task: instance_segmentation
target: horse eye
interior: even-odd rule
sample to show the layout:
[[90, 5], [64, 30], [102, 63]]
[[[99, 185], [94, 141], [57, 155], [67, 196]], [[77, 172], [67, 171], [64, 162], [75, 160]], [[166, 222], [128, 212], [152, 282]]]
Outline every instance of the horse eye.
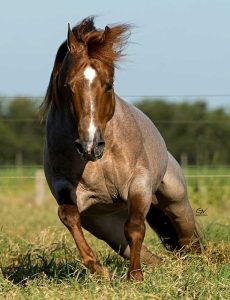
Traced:
[[72, 93], [72, 89], [70, 84], [69, 83], [65, 83], [64, 86], [65, 89], [68, 93]]
[[69, 89], [70, 89], [70, 87], [69, 83], [65, 83], [64, 86], [64, 88]]
[[107, 92], [111, 92], [113, 88], [113, 84], [107, 83], [105, 85], [105, 91]]

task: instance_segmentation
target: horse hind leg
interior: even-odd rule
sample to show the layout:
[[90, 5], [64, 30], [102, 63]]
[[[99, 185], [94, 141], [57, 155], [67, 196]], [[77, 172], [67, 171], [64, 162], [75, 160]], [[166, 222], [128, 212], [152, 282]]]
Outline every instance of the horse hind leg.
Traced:
[[172, 223], [170, 219], [163, 210], [162, 210], [158, 207], [152, 204], [151, 205], [149, 211], [146, 217], [146, 219], [151, 228], [156, 232], [166, 249], [173, 251], [179, 249], [178, 236], [176, 230], [172, 224]]
[[[186, 249], [197, 252], [201, 252], [201, 248], [199, 240], [199, 234], [195, 222], [193, 221], [194, 217], [188, 216], [183, 216], [187, 211], [183, 209], [179, 213], [178, 206], [173, 208], [172, 205], [168, 206], [169, 205], [160, 208], [152, 205], [151, 206], [146, 218], [150, 226], [158, 235], [166, 249], [172, 251], [177, 250]], [[158, 191], [157, 198], [160, 202], [164, 201], [164, 203], [168, 200], [165, 196], [161, 195]]]
[[169, 159], [169, 164], [165, 175], [161, 184], [156, 193], [157, 203], [158, 201], [158, 207], [151, 206], [147, 216], [147, 220], [152, 228], [157, 232], [166, 248], [172, 250], [186, 249], [197, 252], [201, 252], [201, 247], [192, 209], [188, 200], [187, 194], [186, 185], [181, 169], [175, 159], [170, 156]]

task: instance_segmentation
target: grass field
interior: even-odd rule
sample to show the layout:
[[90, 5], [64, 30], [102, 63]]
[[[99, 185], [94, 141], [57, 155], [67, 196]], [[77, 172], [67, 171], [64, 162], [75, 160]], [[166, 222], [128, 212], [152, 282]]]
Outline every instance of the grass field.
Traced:
[[[34, 203], [35, 194], [34, 187], [34, 179], [35, 167], [19, 169], [5, 168], [0, 169], [0, 202], [1, 206], [0, 215], [0, 271], [0, 299], [159, 299], [229, 299], [230, 289], [230, 177], [215, 177], [211, 175], [230, 175], [228, 168], [186, 168], [185, 173], [187, 177], [189, 195], [196, 218], [202, 229], [206, 247], [202, 254], [186, 254], [170, 253], [164, 249], [156, 235], [148, 228], [145, 242], [151, 250], [162, 258], [162, 263], [154, 269], [143, 265], [145, 279], [143, 283], [131, 283], [124, 280], [128, 264], [101, 241], [96, 239], [86, 232], [87, 239], [92, 247], [97, 253], [99, 261], [111, 271], [113, 280], [107, 281], [90, 274], [80, 263], [73, 241], [66, 230], [57, 217], [57, 206], [47, 188], [44, 203], [39, 206]], [[208, 174], [210, 177], [201, 177]]]

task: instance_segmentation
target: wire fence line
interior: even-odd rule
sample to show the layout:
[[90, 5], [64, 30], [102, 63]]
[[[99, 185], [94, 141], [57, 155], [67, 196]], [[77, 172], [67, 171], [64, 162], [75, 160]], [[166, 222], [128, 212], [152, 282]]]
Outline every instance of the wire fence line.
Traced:
[[[223, 124], [230, 123], [230, 120], [190, 120], [162, 120], [158, 119], [160, 120], [154, 120], [154, 123], [161, 124]], [[0, 122], [7, 123], [34, 123], [36, 122], [41, 123], [41, 120], [38, 118], [31, 119], [15, 118], [0, 118]]]
[[[200, 100], [201, 98], [212, 98], [210, 99], [215, 100], [217, 99], [211, 99], [213, 98], [219, 97], [224, 98], [230, 98], [230, 94], [154, 94], [152, 95], [123, 95], [123, 97], [138, 98], [167, 98], [196, 98], [196, 100]], [[201, 99], [203, 100], [205, 100], [205, 99]]]
[[[43, 168], [43, 165], [39, 164], [34, 164], [28, 165], [24, 164], [20, 165], [10, 164], [9, 165], [5, 164], [0, 164], [0, 169], [3, 168], [7, 168], [19, 169], [34, 168], [32, 169], [39, 168]], [[187, 168], [190, 169], [198, 169], [217, 168], [230, 168], [230, 164], [210, 164], [206, 165], [188, 165]]]
[[[223, 98], [230, 98], [230, 94], [210, 94], [206, 93], [208, 94], [146, 94], [148, 95], [143, 94], [135, 95], [129, 94], [125, 94], [121, 95], [121, 97], [134, 98], [197, 98], [199, 100], [202, 98], [210, 98], [213, 100], [217, 100], [212, 98], [220, 97]], [[0, 96], [0, 100], [19, 99], [25, 99], [40, 100], [44, 99], [44, 96]], [[204, 99], [203, 99], [201, 100], [206, 100]]]
[[[16, 192], [20, 194], [23, 198], [28, 192], [33, 202], [37, 205], [43, 205], [49, 193], [47, 187], [45, 176], [42, 165], [25, 165], [19, 166], [11, 165], [5, 166], [0, 165], [0, 172], [2, 171], [2, 174], [0, 173], [0, 190], [3, 195], [8, 193], [12, 196]], [[220, 185], [220, 181], [222, 189], [228, 190], [230, 186], [230, 174], [223, 174], [228, 172], [228, 167], [219, 166], [218, 165], [216, 175], [213, 171], [214, 166], [210, 167], [197, 167], [193, 166], [192, 168], [188, 167], [183, 169], [187, 182], [188, 187], [190, 186], [193, 190], [202, 191], [201, 185], [208, 186], [212, 186], [213, 180], [217, 180], [217, 184]], [[189, 174], [189, 170], [196, 173], [194, 174]], [[209, 174], [209, 168], [212, 172]], [[23, 169], [26, 172], [23, 175]], [[202, 175], [202, 171], [204, 172]]]
[[187, 175], [185, 173], [185, 177], [188, 178], [230, 178], [230, 174], [203, 174]]
[[[185, 177], [188, 178], [220, 178], [230, 178], [230, 174], [199, 174], [189, 175], [185, 174]], [[9, 176], [0, 176], [0, 180], [3, 179], [32, 179], [41, 178], [45, 178], [45, 175], [43, 175], [41, 176]]]

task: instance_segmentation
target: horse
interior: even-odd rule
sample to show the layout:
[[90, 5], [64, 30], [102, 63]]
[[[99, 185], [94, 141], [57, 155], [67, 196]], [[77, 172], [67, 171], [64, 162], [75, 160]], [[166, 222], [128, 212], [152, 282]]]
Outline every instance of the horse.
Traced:
[[119, 59], [124, 56], [124, 49], [130, 34], [131, 26], [127, 24], [118, 24], [99, 29], [94, 26], [94, 17], [88, 17], [71, 29], [69, 24], [67, 38], [58, 49], [42, 109], [46, 115], [46, 134], [44, 150], [44, 171], [50, 189], [58, 205], [58, 215], [62, 223], [67, 227], [75, 242], [79, 252], [82, 264], [92, 272], [107, 277], [109, 272], [98, 262], [95, 254], [85, 239], [83, 228], [105, 242], [120, 255], [129, 260], [127, 279], [143, 281], [141, 261], [154, 265], [160, 262], [160, 258], [149, 251], [143, 243], [146, 228], [145, 221], [149, 223], [150, 227], [157, 233], [164, 246], [171, 251], [183, 249], [198, 251], [202, 249], [193, 214], [187, 195], [185, 178], [178, 163], [168, 151], [161, 135], [151, 120], [139, 110], [116, 95], [114, 88], [114, 75]]

